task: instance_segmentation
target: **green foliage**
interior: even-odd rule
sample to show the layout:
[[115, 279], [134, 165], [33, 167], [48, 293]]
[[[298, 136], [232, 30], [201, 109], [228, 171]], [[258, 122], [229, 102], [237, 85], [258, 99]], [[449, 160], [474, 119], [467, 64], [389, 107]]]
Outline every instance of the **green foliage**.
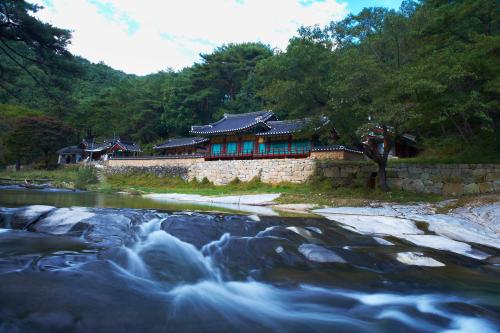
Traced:
[[392, 161], [392, 163], [468, 163], [472, 164], [479, 163], [500, 163], [500, 136], [490, 132], [486, 132], [479, 135], [475, 135], [470, 139], [475, 145], [466, 145], [465, 147], [458, 137], [454, 136], [443, 138], [430, 138], [423, 141], [423, 151], [417, 158], [405, 158]]
[[91, 189], [95, 188], [98, 181], [95, 169], [93, 168], [75, 166], [73, 167], [64, 167], [51, 170], [46, 170], [24, 169], [20, 171], [6, 171], [0, 172], [0, 178], [4, 178], [13, 179], [21, 183], [25, 179], [47, 179], [53, 186], [61, 188]]
[[42, 116], [35, 116], [33, 117], [21, 117], [16, 120], [9, 131], [6, 136], [5, 143], [10, 153], [18, 163], [25, 162], [31, 162], [39, 158], [43, 158], [46, 167], [48, 167], [51, 157], [55, 157], [55, 151], [60, 147], [69, 144], [75, 140], [74, 130], [65, 124], [58, 120], [53, 118]]
[[400, 202], [437, 201], [442, 199], [441, 196], [401, 191], [394, 191], [387, 193], [378, 190], [371, 190], [364, 187], [335, 187], [330, 179], [321, 178], [315, 178], [304, 184], [296, 184], [292, 183], [266, 184], [256, 178], [248, 182], [235, 181], [223, 186], [217, 186], [207, 181], [198, 182], [194, 181], [189, 182], [177, 177], [169, 177], [159, 178], [153, 174], [145, 173], [138, 174], [114, 175], [106, 177], [106, 190], [125, 191], [133, 193], [140, 192], [202, 194], [200, 195], [237, 195], [261, 193], [283, 193], [277, 201], [279, 203], [312, 203], [320, 205], [335, 205], [339, 204], [350, 205], [363, 205], [368, 200], [376, 200]]
[[95, 168], [91, 167], [79, 167], [77, 168], [76, 169], [76, 178], [74, 182], [74, 187], [77, 189], [83, 189], [81, 190], [87, 189], [92, 185], [98, 184], [98, 180], [97, 175]]
[[[1, 14], [8, 10], [10, 17], [0, 14], [0, 78], [0, 139], [0, 159], [10, 163], [16, 158], [7, 151], [7, 136], [14, 120], [21, 116], [51, 116], [78, 129], [79, 138], [90, 135], [101, 137], [124, 135], [145, 146], [148, 153], [153, 152], [151, 146], [167, 138], [188, 135], [190, 126], [214, 121], [227, 112], [238, 113], [270, 108], [282, 119], [328, 116], [340, 136], [340, 144], [359, 145], [358, 129], [367, 125], [368, 115], [377, 123], [391, 126], [397, 134], [407, 132], [417, 135], [423, 147], [429, 150], [428, 155], [438, 155], [439, 146], [445, 152], [454, 142], [465, 151], [481, 151], [478, 138], [490, 135], [498, 137], [500, 98], [500, 35], [500, 4], [497, 0], [453, 1], [433, 0], [419, 1], [405, 0], [398, 11], [384, 8], [369, 8], [323, 27], [301, 27], [298, 37], [293, 37], [284, 51], [275, 51], [260, 43], [227, 44], [217, 48], [210, 54], [203, 54], [201, 62], [177, 72], [169, 70], [141, 77], [125, 74], [101, 63], [93, 64], [84, 59], [72, 56], [65, 50], [70, 37], [69, 32], [38, 21], [32, 14], [39, 8], [27, 2], [8, 0], [0, 5]], [[461, 154], [466, 158], [474, 158], [473, 154]], [[22, 22], [21, 30], [13, 28]]]
[[334, 83], [333, 70], [335, 63], [335, 57], [329, 46], [314, 42], [305, 38], [292, 38], [285, 52], [279, 53], [272, 57], [262, 61], [258, 64], [252, 78], [257, 89], [257, 95], [263, 99], [266, 105], [276, 112], [280, 117], [300, 118], [307, 114], [308, 116], [325, 114], [327, 110], [327, 105], [330, 98], [329, 87]]

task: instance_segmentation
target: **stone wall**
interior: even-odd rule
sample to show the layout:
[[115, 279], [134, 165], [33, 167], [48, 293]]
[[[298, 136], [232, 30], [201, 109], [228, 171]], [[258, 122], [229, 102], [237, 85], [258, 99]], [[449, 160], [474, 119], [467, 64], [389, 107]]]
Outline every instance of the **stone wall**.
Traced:
[[188, 157], [184, 158], [165, 158], [158, 157], [154, 158], [119, 158], [111, 159], [106, 162], [108, 166], [112, 168], [131, 167], [162, 167], [179, 166], [188, 167], [193, 164], [199, 162], [204, 162], [204, 158], [197, 158], [199, 157], [191, 158]]
[[104, 168], [104, 172], [109, 175], [116, 174], [147, 173], [152, 173], [159, 177], [180, 177], [187, 180], [191, 178], [189, 174], [189, 169], [193, 164], [205, 162], [203, 158], [153, 158], [132, 158], [128, 159], [111, 159], [106, 162], [106, 167]]
[[242, 181], [248, 181], [258, 176], [264, 183], [272, 183], [287, 182], [300, 183], [304, 182], [315, 173], [315, 160], [308, 158], [302, 159], [266, 159], [244, 160], [229, 160], [207, 161], [203, 163], [192, 164], [189, 171], [191, 177], [201, 180], [205, 177], [216, 184], [221, 185], [229, 183], [233, 179], [238, 178]]
[[[411, 164], [401, 163], [394, 164], [387, 168], [388, 183], [391, 188], [416, 192], [450, 195], [456, 195], [486, 193], [500, 193], [500, 164]], [[377, 172], [377, 166], [369, 162], [359, 163], [344, 163], [323, 160], [317, 162], [317, 175], [331, 179], [340, 186], [351, 185], [359, 185], [364, 186], [372, 173]]]
[[312, 159], [329, 160], [337, 160], [354, 161], [365, 160], [364, 155], [356, 152], [347, 151], [343, 150], [337, 150], [333, 151], [313, 151], [310, 156]]
[[388, 169], [389, 184], [396, 189], [405, 189], [418, 192], [432, 193], [450, 195], [455, 195], [500, 192], [500, 164], [445, 164], [429, 165], [421, 164], [417, 165], [413, 164], [403, 164]]
[[[343, 161], [323, 159], [311, 157], [300, 159], [270, 159], [205, 161], [201, 158], [169, 159], [113, 159], [107, 162], [106, 173], [151, 172], [161, 177], [166, 176], [179, 176], [185, 179], [196, 179], [200, 181], [205, 178], [218, 185], [224, 185], [237, 178], [243, 181], [248, 181], [256, 177], [267, 183], [291, 182], [296, 183], [304, 182], [314, 175], [330, 179], [335, 184], [339, 186], [366, 186], [371, 174], [378, 171], [376, 165], [366, 161]], [[479, 193], [500, 193], [500, 164], [417, 164], [395, 163], [387, 168], [388, 182], [391, 188], [417, 192], [451, 195], [457, 195]]]

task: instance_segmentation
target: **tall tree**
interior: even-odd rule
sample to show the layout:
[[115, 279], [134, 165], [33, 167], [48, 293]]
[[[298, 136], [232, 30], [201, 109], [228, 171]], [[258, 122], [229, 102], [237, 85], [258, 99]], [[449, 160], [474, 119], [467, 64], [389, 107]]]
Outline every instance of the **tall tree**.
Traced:
[[79, 72], [66, 48], [71, 37], [70, 31], [54, 27], [47, 23], [43, 23], [32, 15], [43, 7], [22, 0], [0, 0], [0, 89], [13, 98], [19, 100], [26, 94], [23, 90], [35, 87], [48, 97], [51, 103], [47, 107], [60, 117], [65, 112], [69, 102], [66, 98], [70, 89], [70, 75]]
[[319, 115], [327, 113], [327, 105], [330, 98], [329, 93], [329, 87], [333, 82], [333, 71], [335, 64], [335, 59], [330, 45], [312, 40], [306, 36], [291, 39], [286, 51], [258, 63], [255, 72], [252, 77], [259, 97], [263, 99], [265, 105], [283, 117], [289, 116], [295, 118], [314, 115]]
[[74, 142], [76, 138], [74, 129], [71, 128], [57, 119], [43, 116], [37, 116], [33, 117], [24, 117], [17, 119], [13, 126], [6, 137], [6, 145], [16, 162], [16, 169], [19, 170], [22, 162], [28, 163], [40, 158], [44, 160], [45, 168], [49, 166], [51, 157], [55, 152], [63, 146]]

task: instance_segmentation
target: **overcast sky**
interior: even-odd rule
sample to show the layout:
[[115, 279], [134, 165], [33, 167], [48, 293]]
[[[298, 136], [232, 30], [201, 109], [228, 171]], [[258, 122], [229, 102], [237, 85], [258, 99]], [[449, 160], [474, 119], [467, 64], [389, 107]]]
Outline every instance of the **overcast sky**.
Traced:
[[213, 0], [43, 0], [30, 0], [46, 7], [35, 15], [42, 20], [49, 22], [58, 27], [69, 29], [73, 32], [72, 43], [69, 48], [72, 53], [84, 57], [93, 62], [102, 61], [113, 68], [140, 75], [148, 74], [169, 68], [180, 69], [199, 61], [199, 53], [210, 53], [214, 48], [225, 43], [233, 43], [259, 41], [281, 49], [285, 48], [289, 39], [301, 25], [324, 25], [333, 20], [341, 19], [350, 12], [356, 13], [364, 7], [371, 6], [399, 7], [402, 0]]

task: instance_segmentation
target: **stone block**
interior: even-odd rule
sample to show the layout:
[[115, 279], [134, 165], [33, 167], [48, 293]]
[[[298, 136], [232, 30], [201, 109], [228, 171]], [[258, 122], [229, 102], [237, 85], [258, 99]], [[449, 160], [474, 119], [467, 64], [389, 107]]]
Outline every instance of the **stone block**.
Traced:
[[494, 191], [493, 186], [493, 184], [489, 182], [485, 182], [483, 183], [479, 183], [479, 189], [480, 193], [490, 193]]
[[403, 180], [395, 178], [391, 179], [388, 179], [387, 181], [390, 188], [399, 190], [403, 188]]
[[464, 194], [464, 185], [460, 183], [454, 183], [446, 182], [443, 184], [443, 188], [442, 193], [445, 195], [460, 195]]
[[464, 186], [464, 193], [467, 194], [476, 194], [480, 192], [480, 189], [478, 184], [474, 183], [471, 183]]
[[421, 174], [420, 175], [420, 179], [423, 180], [428, 180], [430, 177], [429, 173], [425, 173], [425, 172]]
[[493, 188], [495, 192], [500, 193], [500, 180], [495, 180], [493, 183]]
[[414, 179], [416, 180], [412, 180], [409, 184], [409, 189], [416, 192], [424, 192], [424, 186], [423, 182], [419, 179]]
[[423, 180], [423, 183], [426, 187], [431, 186], [435, 183], [434, 182], [430, 180], [426, 179], [428, 180]]
[[339, 168], [333, 167], [331, 167], [324, 170], [324, 176], [328, 178], [333, 178], [340, 177], [340, 172]]

